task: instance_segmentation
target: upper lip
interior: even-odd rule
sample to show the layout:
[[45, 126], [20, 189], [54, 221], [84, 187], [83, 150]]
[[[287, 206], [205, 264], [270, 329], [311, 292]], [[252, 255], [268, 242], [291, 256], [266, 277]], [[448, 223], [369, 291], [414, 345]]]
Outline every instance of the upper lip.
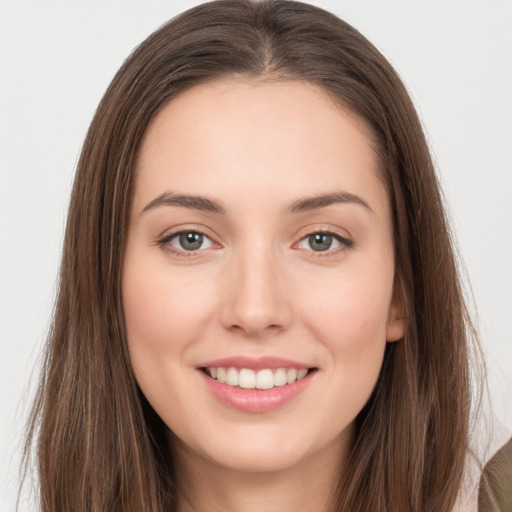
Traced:
[[307, 368], [305, 369], [313, 368], [313, 366], [285, 358], [270, 356], [257, 357], [257, 358], [246, 356], [234, 356], [208, 361], [198, 365], [198, 368], [219, 367], [226, 367], [245, 368], [254, 370], [278, 368], [293, 368], [298, 369]]

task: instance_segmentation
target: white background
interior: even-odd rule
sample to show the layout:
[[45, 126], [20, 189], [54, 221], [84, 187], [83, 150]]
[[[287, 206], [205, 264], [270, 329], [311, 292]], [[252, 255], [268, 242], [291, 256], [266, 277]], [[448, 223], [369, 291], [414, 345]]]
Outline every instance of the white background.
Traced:
[[[13, 512], [17, 483], [17, 467], [25, 418], [33, 388], [28, 384], [45, 338], [52, 307], [69, 192], [81, 144], [95, 108], [112, 77], [132, 49], [163, 22], [199, 1], [143, 1], [106, 2], [0, 0], [0, 445], [0, 512]], [[409, 88], [423, 120], [444, 187], [448, 205], [479, 313], [480, 331], [489, 366], [491, 393], [496, 417], [495, 444], [512, 430], [512, 155], [512, 0], [455, 1], [319, 0], [313, 3], [336, 13], [361, 30], [393, 63]]]

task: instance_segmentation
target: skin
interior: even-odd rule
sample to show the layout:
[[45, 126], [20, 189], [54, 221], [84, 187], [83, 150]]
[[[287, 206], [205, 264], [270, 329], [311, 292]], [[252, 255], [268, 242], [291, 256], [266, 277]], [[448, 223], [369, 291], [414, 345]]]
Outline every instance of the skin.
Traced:
[[[396, 295], [391, 209], [368, 128], [356, 116], [333, 102], [321, 88], [300, 82], [250, 81], [235, 79], [196, 86], [169, 102], [151, 123], [141, 144], [123, 273], [123, 300], [131, 359], [137, 380], [148, 401], [170, 429], [169, 438], [176, 456], [182, 510], [235, 511], [327, 511], [338, 473], [353, 443], [353, 421], [370, 396], [381, 367], [385, 344], [403, 337], [402, 306]], [[254, 414], [236, 410], [216, 400], [196, 366], [205, 361], [239, 355], [285, 357], [318, 369], [302, 393], [275, 411]], [[221, 204], [225, 213], [214, 213], [180, 205], [148, 204], [166, 192], [206, 197]], [[340, 202], [304, 211], [289, 211], [295, 201], [341, 191], [359, 197], [362, 202]], [[208, 236], [199, 250], [187, 252], [173, 233], [199, 231]], [[320, 251], [307, 237], [314, 232], [329, 232], [349, 242], [334, 241], [328, 250]]]

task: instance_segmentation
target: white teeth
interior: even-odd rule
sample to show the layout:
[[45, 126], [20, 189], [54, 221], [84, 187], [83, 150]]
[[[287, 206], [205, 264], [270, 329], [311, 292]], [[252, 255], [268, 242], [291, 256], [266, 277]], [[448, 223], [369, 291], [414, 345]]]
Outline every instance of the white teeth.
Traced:
[[[225, 383], [226, 381], [226, 372], [225, 368], [219, 367], [216, 372], [217, 374], [217, 380], [222, 383]], [[212, 376], [213, 378], [213, 375]]]
[[219, 382], [224, 383], [230, 386], [248, 389], [258, 389], [263, 390], [290, 384], [302, 379], [307, 375], [308, 371], [305, 367], [298, 370], [293, 368], [263, 369], [256, 372], [252, 369], [244, 368], [239, 369], [232, 367], [227, 368], [223, 367], [208, 367], [207, 372], [211, 377]]
[[300, 369], [297, 374], [297, 380], [300, 380], [305, 377], [307, 373], [307, 369]]
[[286, 370], [282, 368], [280, 368], [275, 372], [274, 377], [274, 385], [277, 386], [282, 386], [286, 384], [287, 383], [286, 378]]
[[272, 370], [268, 369], [264, 369], [259, 371], [256, 375], [256, 389], [270, 389], [274, 387], [274, 376]]
[[226, 377], [226, 384], [227, 384], [231, 386], [238, 386], [238, 382], [239, 380], [238, 375], [238, 371], [234, 368], [230, 368], [227, 370]]
[[256, 376], [254, 371], [250, 369], [242, 368], [239, 373], [239, 387], [246, 389], [254, 389], [256, 386]]
[[288, 384], [290, 384], [296, 381], [297, 377], [297, 373], [298, 373], [296, 369], [289, 369], [287, 372], [286, 376], [286, 380]]

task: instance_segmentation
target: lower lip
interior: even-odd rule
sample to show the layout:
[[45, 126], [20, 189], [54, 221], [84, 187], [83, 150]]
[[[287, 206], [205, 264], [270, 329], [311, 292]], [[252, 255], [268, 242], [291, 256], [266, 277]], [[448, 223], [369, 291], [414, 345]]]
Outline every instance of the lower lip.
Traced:
[[303, 378], [291, 384], [272, 388], [267, 390], [245, 389], [224, 384], [208, 376], [203, 371], [199, 371], [204, 379], [206, 384], [213, 394], [224, 404], [230, 407], [241, 411], [255, 413], [269, 412], [278, 409], [300, 394], [308, 385], [315, 372], [310, 372]]

